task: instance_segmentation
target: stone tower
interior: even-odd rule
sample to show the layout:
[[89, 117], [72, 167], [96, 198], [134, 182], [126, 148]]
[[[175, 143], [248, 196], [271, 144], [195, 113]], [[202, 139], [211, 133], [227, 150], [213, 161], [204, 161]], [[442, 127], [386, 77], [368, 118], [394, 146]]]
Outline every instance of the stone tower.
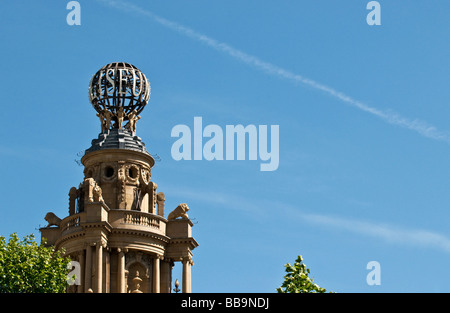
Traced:
[[139, 114], [147, 103], [150, 95], [150, 85], [145, 75], [134, 66], [126, 63], [111, 63], [100, 69], [92, 78], [89, 88], [90, 100], [100, 120], [101, 132], [84, 154], [81, 161], [84, 166], [84, 180], [76, 187], [72, 187], [69, 192], [68, 216], [61, 220], [54, 213], [48, 212], [45, 218], [48, 222], [48, 226], [40, 229], [42, 238], [46, 239], [48, 245], [53, 245], [58, 249], [65, 249], [65, 253], [79, 264], [79, 276], [78, 285], [73, 285], [68, 288], [70, 292], [167, 293], [171, 292], [172, 280], [172, 269], [175, 262], [181, 262], [183, 267], [182, 292], [191, 292], [191, 282], [192, 250], [199, 245], [192, 236], [191, 229], [193, 225], [187, 214], [189, 208], [184, 202], [165, 217], [165, 194], [157, 191], [157, 184], [151, 180], [151, 170], [155, 162], [136, 133], [136, 122], [140, 118]]

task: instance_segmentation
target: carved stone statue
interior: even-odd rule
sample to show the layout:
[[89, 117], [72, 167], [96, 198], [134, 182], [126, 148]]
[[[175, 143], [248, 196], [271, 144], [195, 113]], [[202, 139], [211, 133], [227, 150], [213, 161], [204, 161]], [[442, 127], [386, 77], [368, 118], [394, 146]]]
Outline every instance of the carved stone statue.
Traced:
[[104, 126], [106, 131], [110, 129], [111, 125], [111, 120], [113, 116], [113, 114], [108, 110], [104, 110], [103, 113], [105, 119], [104, 122]]
[[186, 212], [189, 211], [189, 208], [186, 203], [180, 203], [168, 216], [168, 220], [173, 220], [179, 217], [183, 218], [188, 219], [188, 216]]
[[92, 178], [86, 178], [84, 181], [84, 187], [83, 185], [85, 192], [85, 197], [87, 197], [88, 202], [92, 202], [94, 201], [93, 196], [93, 189], [96, 184], [95, 180]]
[[104, 200], [102, 196], [102, 191], [101, 187], [97, 184], [96, 183], [93, 189], [93, 197], [95, 202], [104, 202]]
[[125, 113], [123, 107], [120, 107], [117, 112], [116, 114], [117, 122], [117, 128], [122, 129], [122, 125], [125, 117]]
[[96, 115], [99, 117], [101, 125], [101, 131], [102, 133], [106, 131], [105, 130], [104, 115], [101, 113], [97, 113]]
[[84, 181], [85, 194], [88, 198], [88, 202], [104, 202], [104, 200], [102, 196], [102, 190], [100, 186], [99, 186], [93, 178], [86, 178]]
[[48, 222], [48, 225], [46, 227], [54, 226], [58, 226], [59, 228], [61, 221], [61, 219], [57, 217], [54, 213], [50, 212], [48, 212], [45, 217], [44, 219]]
[[99, 117], [101, 124], [101, 131], [104, 132], [108, 131], [110, 129], [111, 125], [112, 113], [108, 110], [104, 110], [100, 113], [95, 114]]
[[135, 110], [132, 111], [132, 112], [128, 114], [129, 123], [127, 124], [127, 128], [132, 132], [136, 132], [136, 127], [137, 119], [138, 121], [141, 117], [137, 115], [137, 111]]

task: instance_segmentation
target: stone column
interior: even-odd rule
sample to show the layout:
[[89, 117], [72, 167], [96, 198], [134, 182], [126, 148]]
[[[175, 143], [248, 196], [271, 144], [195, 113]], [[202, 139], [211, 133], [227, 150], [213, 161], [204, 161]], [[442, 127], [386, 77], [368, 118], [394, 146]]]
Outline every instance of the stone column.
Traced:
[[84, 273], [85, 271], [84, 288], [84, 292], [89, 292], [87, 291], [91, 288], [92, 264], [92, 248], [89, 243], [86, 247], [86, 251], [85, 256], [86, 254], [85, 268]]
[[80, 254], [78, 259], [80, 263], [80, 285], [77, 286], [77, 293], [83, 293], [84, 291], [85, 272], [85, 266], [86, 254], [85, 250], [81, 250]]
[[111, 249], [107, 248], [105, 250], [105, 277], [104, 292], [106, 293], [110, 293], [110, 250]]
[[171, 276], [172, 264], [171, 266], [172, 261], [169, 259], [163, 259], [160, 264], [160, 273], [161, 287], [160, 292], [163, 293], [170, 293], [171, 291]]
[[183, 271], [182, 276], [183, 276], [182, 281], [182, 292], [185, 293], [191, 293], [191, 265], [192, 259], [189, 257], [184, 257], [182, 260], [183, 267]]
[[157, 254], [153, 260], [153, 293], [160, 293], [160, 260], [161, 256], [158, 255]]
[[123, 249], [118, 248], [118, 263], [117, 261], [118, 267], [117, 288], [119, 293], [125, 293], [125, 254], [123, 250]]
[[102, 293], [102, 281], [103, 283], [102, 277], [102, 273], [103, 253], [103, 247], [101, 242], [96, 243], [96, 283], [97, 293]]

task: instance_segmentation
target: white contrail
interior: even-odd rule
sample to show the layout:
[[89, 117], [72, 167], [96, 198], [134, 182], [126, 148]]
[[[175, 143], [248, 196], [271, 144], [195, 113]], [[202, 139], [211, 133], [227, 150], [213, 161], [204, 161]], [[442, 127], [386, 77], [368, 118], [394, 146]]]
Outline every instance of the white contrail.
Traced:
[[359, 234], [380, 238], [391, 243], [396, 243], [426, 247], [432, 247], [450, 254], [450, 238], [438, 233], [426, 230], [416, 229], [409, 229], [401, 228], [397, 226], [349, 219], [332, 216], [313, 214], [297, 214], [298, 217], [309, 222], [339, 228]]
[[423, 136], [433, 139], [450, 143], [450, 134], [439, 130], [435, 127], [421, 120], [405, 118], [392, 111], [383, 111], [370, 106], [351, 97], [335, 89], [310, 79], [294, 73], [241, 51], [225, 43], [221, 42], [175, 22], [168, 20], [140, 7], [128, 2], [112, 0], [98, 0], [118, 9], [136, 13], [147, 16], [163, 26], [168, 28], [202, 43], [214, 49], [227, 54], [238, 60], [243, 62], [267, 73], [276, 76], [309, 86], [325, 93], [363, 111], [371, 114], [391, 124], [400, 126], [417, 132]]
[[[165, 192], [173, 197], [191, 200], [196, 202], [207, 203], [211, 208], [224, 207], [234, 210], [242, 215], [244, 214], [261, 222], [269, 220], [274, 221], [273, 211], [276, 210], [278, 219], [283, 220], [287, 219], [293, 223], [297, 222], [304, 222], [320, 226], [320, 225], [374, 238], [382, 240], [391, 244], [407, 245], [415, 247], [428, 248], [433, 248], [446, 253], [450, 253], [450, 237], [430, 230], [411, 228], [407, 228], [397, 225], [383, 223], [371, 221], [367, 221], [331, 215], [306, 213], [299, 208], [283, 201], [263, 199], [256, 200], [243, 197], [237, 194], [230, 195], [229, 193], [217, 192], [209, 190], [200, 194], [197, 190], [189, 188], [176, 186], [170, 184], [165, 186]], [[228, 203], [235, 203], [239, 205], [229, 207]]]

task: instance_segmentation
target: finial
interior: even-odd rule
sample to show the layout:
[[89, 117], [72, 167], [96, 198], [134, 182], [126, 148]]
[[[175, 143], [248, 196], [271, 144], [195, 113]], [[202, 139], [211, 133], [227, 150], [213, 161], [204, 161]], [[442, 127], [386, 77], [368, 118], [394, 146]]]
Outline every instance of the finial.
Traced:
[[[122, 62], [115, 62], [103, 66], [92, 78], [89, 85], [89, 98], [91, 103], [96, 111], [101, 123], [101, 131], [106, 132], [113, 128], [121, 129], [125, 127], [131, 132], [136, 132], [136, 122], [141, 118], [138, 114], [142, 111], [149, 100], [150, 94], [150, 85], [145, 75], [137, 68], [133, 65]], [[129, 121], [126, 125], [122, 125], [125, 121]]]

